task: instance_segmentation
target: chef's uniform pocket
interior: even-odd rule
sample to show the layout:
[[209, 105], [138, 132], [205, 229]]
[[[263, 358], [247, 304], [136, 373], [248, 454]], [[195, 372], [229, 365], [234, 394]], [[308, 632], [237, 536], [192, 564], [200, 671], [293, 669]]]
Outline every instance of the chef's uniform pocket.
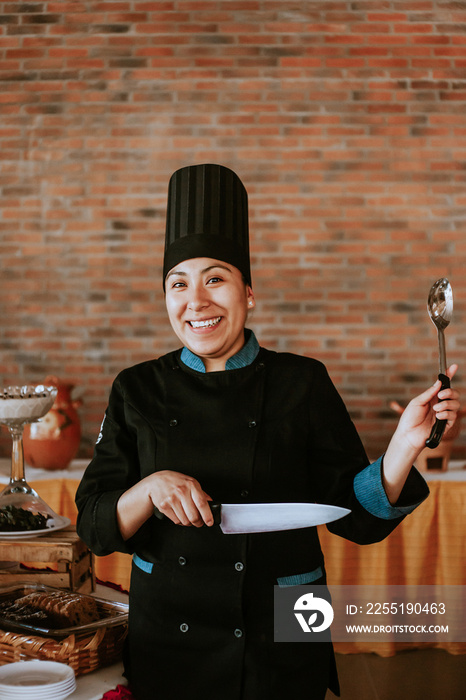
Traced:
[[279, 587], [289, 587], [309, 584], [324, 583], [324, 572], [321, 566], [320, 566], [309, 572], [286, 576], [277, 578], [277, 583]]

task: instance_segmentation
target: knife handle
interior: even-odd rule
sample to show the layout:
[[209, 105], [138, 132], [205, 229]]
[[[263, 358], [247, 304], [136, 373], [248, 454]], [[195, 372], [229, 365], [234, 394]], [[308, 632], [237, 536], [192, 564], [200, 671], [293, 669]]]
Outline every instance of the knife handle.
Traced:
[[210, 502], [209, 501], [209, 505], [213, 515], [214, 519], [214, 524], [216, 525], [220, 525], [221, 521], [221, 511], [222, 507], [220, 503]]
[[[429, 437], [426, 441], [426, 447], [432, 449], [436, 448], [439, 444], [442, 438], [447, 422], [447, 420], [442, 420], [436, 419], [436, 420]], [[440, 391], [444, 389], [450, 388], [450, 380], [448, 376], [442, 373], [441, 372], [438, 376], [442, 384]]]
[[[219, 503], [209, 502], [209, 506], [212, 512], [214, 519], [214, 525], [220, 525], [221, 519], [221, 504]], [[161, 520], [166, 517], [156, 506], [154, 506], [153, 513], [156, 518]]]

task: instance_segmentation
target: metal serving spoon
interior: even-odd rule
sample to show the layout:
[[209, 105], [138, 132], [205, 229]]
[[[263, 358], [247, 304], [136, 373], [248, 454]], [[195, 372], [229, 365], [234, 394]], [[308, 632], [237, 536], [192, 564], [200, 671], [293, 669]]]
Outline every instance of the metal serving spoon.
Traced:
[[[441, 390], [450, 387], [450, 380], [446, 374], [446, 356], [444, 331], [451, 321], [453, 310], [453, 295], [451, 286], [449, 280], [445, 278], [441, 278], [434, 283], [429, 292], [427, 306], [430, 317], [437, 329], [439, 349], [439, 366], [440, 372], [438, 376], [442, 384]], [[442, 437], [447, 421], [436, 419], [430, 435], [426, 442], [426, 446], [433, 449], [438, 446]]]

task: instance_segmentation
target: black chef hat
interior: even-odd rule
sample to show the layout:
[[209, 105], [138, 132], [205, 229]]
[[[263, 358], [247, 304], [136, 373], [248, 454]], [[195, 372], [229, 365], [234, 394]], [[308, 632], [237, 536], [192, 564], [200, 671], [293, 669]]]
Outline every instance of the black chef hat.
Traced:
[[164, 285], [166, 276], [171, 269], [185, 260], [197, 257], [209, 257], [229, 263], [239, 269], [248, 283], [251, 284], [251, 278], [249, 252], [248, 205], [246, 189], [237, 175], [227, 167], [214, 164], [202, 164], [184, 167], [176, 171], [172, 176], [169, 183], [163, 275]]

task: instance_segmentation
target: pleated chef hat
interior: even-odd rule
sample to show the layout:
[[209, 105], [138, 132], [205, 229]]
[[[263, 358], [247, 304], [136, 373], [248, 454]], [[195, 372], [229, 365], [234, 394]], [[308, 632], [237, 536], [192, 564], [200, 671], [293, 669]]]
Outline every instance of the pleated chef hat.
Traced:
[[248, 201], [246, 189], [237, 175], [229, 168], [214, 164], [200, 164], [181, 168], [172, 175], [169, 181], [163, 273], [164, 285], [166, 276], [171, 269], [185, 260], [197, 257], [209, 257], [228, 263], [239, 269], [249, 284], [251, 283], [249, 248]]

